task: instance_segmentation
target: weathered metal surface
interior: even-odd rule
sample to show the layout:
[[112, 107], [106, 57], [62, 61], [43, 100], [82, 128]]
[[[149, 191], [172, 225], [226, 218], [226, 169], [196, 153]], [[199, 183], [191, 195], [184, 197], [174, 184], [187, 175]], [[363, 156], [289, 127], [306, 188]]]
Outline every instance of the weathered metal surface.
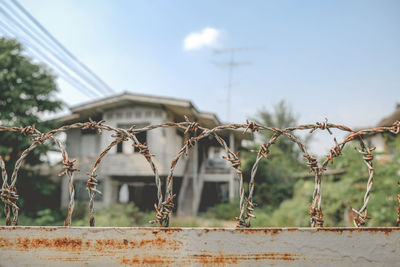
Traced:
[[278, 228], [256, 229], [160, 228], [126, 228], [22, 227], [0, 227], [0, 266], [80, 266], [84, 265], [107, 266], [210, 266], [302, 266], [306, 265], [329, 266], [400, 266], [400, 228]]

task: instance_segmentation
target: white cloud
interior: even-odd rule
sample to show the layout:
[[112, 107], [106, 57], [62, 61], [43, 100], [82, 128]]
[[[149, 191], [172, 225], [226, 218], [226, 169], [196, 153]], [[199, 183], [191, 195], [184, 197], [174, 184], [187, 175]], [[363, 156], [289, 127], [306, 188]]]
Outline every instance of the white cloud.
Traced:
[[183, 44], [184, 50], [192, 50], [199, 49], [205, 47], [214, 47], [219, 44], [218, 43], [220, 35], [220, 31], [214, 28], [205, 28], [200, 32], [195, 32], [191, 33], [184, 38]]

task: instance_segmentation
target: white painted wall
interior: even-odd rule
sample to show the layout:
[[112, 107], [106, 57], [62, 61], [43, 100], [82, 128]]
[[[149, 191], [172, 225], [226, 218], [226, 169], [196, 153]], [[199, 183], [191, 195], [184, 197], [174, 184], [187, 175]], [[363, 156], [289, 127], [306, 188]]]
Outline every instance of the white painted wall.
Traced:
[[[146, 176], [153, 177], [153, 172], [146, 159], [138, 152], [134, 152], [131, 141], [127, 141], [123, 143], [123, 153], [117, 153], [117, 146], [114, 146], [102, 160], [97, 171], [98, 179], [102, 181], [104, 188], [102, 205], [108, 205], [117, 199], [116, 185], [113, 185], [112, 176]], [[88, 180], [86, 173], [90, 172], [96, 159], [100, 154], [114, 139], [111, 135], [115, 132], [103, 131], [101, 135], [97, 134], [82, 134], [80, 129], [73, 129], [67, 132], [67, 150], [70, 158], [77, 158], [79, 172], [75, 174], [75, 179], [80, 180]], [[174, 115], [167, 112], [160, 107], [137, 105], [132, 105], [117, 109], [107, 110], [101, 115], [106, 124], [115, 127], [137, 125], [138, 128], [148, 125], [155, 125], [169, 121], [174, 121]], [[154, 154], [153, 160], [158, 169], [159, 176], [168, 176], [171, 163], [183, 146], [183, 137], [177, 133], [176, 127], [166, 127], [147, 131], [147, 144], [151, 154]], [[179, 161], [174, 171], [174, 177], [183, 177], [187, 161], [185, 154]], [[64, 207], [69, 202], [68, 192], [68, 184], [66, 179], [62, 185], [62, 203]], [[236, 185], [231, 185], [231, 195], [237, 195], [237, 179], [232, 172], [230, 179]], [[220, 151], [215, 150], [215, 157], [222, 157], [224, 151], [220, 149]], [[213, 175], [213, 181], [219, 180]]]
[[[171, 115], [168, 116], [166, 112], [160, 107], [142, 106], [129, 106], [122, 108], [105, 111], [103, 117], [107, 124], [113, 127], [117, 127], [123, 125], [137, 125], [141, 127], [145, 125], [155, 124], [159, 124], [170, 120]], [[182, 138], [176, 133], [176, 129], [172, 127], [152, 130], [147, 132], [147, 143], [152, 154], [156, 155], [154, 159], [159, 169], [161, 175], [167, 175], [170, 167], [170, 163], [182, 146]], [[132, 142], [123, 142], [123, 153], [117, 153], [116, 145], [112, 148], [103, 162], [110, 161], [110, 164], [105, 164], [110, 170], [103, 170], [110, 175], [121, 175], [152, 175], [151, 170], [143, 156], [133, 152]], [[96, 157], [113, 141], [112, 132], [103, 131], [102, 135], [94, 134], [88, 134], [82, 135], [80, 129], [73, 129], [67, 132], [67, 150], [71, 158]], [[184, 160], [177, 165], [175, 175], [183, 175]], [[105, 167], [99, 167], [99, 171]]]
[[80, 157], [81, 155], [81, 148], [80, 150], [81, 142], [81, 130], [79, 129], [72, 129], [68, 131], [67, 132], [66, 147], [69, 157], [74, 158]]
[[376, 152], [380, 152], [381, 153], [386, 152], [385, 149], [385, 142], [384, 137], [380, 134], [376, 134], [376, 135], [369, 137], [367, 141], [372, 147], [376, 147]]

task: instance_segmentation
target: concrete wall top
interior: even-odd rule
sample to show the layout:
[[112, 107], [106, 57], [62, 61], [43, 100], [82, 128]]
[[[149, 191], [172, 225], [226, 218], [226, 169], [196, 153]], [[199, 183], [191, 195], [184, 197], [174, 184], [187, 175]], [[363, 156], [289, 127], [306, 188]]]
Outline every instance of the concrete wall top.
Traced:
[[275, 228], [253, 229], [193, 228], [125, 228], [25, 227], [0, 227], [0, 252], [1, 266], [80, 266], [84, 265], [97, 266], [311, 266], [397, 266], [400, 261], [400, 228]]

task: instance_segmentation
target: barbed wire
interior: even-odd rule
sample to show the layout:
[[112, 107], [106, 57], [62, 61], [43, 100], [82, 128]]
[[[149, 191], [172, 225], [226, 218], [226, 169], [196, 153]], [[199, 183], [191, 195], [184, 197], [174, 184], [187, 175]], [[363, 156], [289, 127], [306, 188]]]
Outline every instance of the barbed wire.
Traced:
[[369, 200], [371, 188], [372, 188], [373, 182], [374, 171], [373, 164], [372, 162], [374, 157], [373, 156], [371, 152], [376, 149], [374, 148], [376, 147], [371, 148], [367, 147], [363, 140], [361, 136], [360, 135], [359, 140], [361, 148], [356, 150], [363, 155], [363, 159], [368, 168], [369, 176], [367, 183], [367, 187], [365, 195], [363, 200], [364, 202], [362, 207], [358, 210], [352, 208], [352, 210], [356, 215], [353, 221], [355, 226], [358, 227], [365, 224], [366, 223], [366, 219], [370, 219], [367, 216], [367, 205]]
[[[255, 186], [255, 179], [258, 167], [262, 159], [268, 159], [271, 147], [280, 138], [284, 136], [297, 145], [304, 157], [306, 164], [315, 177], [314, 188], [310, 209], [311, 226], [323, 227], [322, 196], [322, 178], [328, 164], [333, 162], [335, 158], [341, 156], [345, 145], [354, 140], [358, 140], [360, 145], [359, 152], [368, 168], [369, 175], [363, 201], [363, 205], [359, 210], [352, 208], [355, 214], [354, 223], [356, 227], [364, 225], [367, 219], [367, 207], [373, 182], [373, 157], [372, 152], [375, 148], [368, 147], [363, 140], [363, 136], [379, 133], [390, 133], [398, 135], [400, 131], [400, 122], [396, 121], [391, 127], [380, 127], [355, 131], [346, 126], [329, 123], [326, 118], [323, 123], [307, 124], [281, 129], [270, 127], [247, 121], [243, 124], [234, 124], [220, 125], [211, 129], [205, 128], [185, 117], [185, 122], [168, 122], [155, 125], [150, 125], [137, 129], [134, 124], [128, 129], [113, 127], [102, 121], [97, 122], [92, 120], [62, 126], [46, 133], [42, 133], [36, 129], [35, 125], [24, 127], [12, 127], [0, 126], [0, 131], [16, 132], [31, 137], [31, 145], [23, 151], [17, 160], [10, 179], [9, 180], [3, 159], [0, 155], [0, 167], [3, 181], [0, 193], [0, 198], [4, 204], [4, 211], [6, 218], [6, 225], [17, 225], [19, 208], [17, 204], [18, 196], [16, 190], [17, 177], [24, 160], [31, 151], [49, 139], [54, 140], [62, 155], [63, 170], [59, 175], [67, 175], [69, 183], [69, 202], [67, 218], [64, 223], [65, 227], [71, 225], [71, 219], [74, 207], [75, 190], [73, 185], [75, 172], [80, 171], [74, 166], [77, 164], [76, 160], [70, 161], [65, 147], [55, 134], [72, 129], [95, 130], [100, 134], [104, 131], [110, 131], [114, 139], [100, 154], [96, 159], [88, 175], [87, 186], [89, 197], [89, 225], [94, 227], [94, 200], [97, 193], [101, 194], [97, 187], [99, 181], [96, 172], [102, 160], [112, 147], [121, 142], [131, 141], [133, 147], [137, 148], [147, 161], [153, 172], [157, 189], [157, 201], [154, 205], [156, 212], [155, 219], [151, 222], [168, 228], [170, 220], [170, 215], [174, 208], [174, 200], [176, 196], [173, 191], [174, 171], [180, 159], [203, 138], [213, 137], [225, 151], [226, 156], [222, 157], [230, 163], [239, 180], [239, 203], [240, 213], [236, 219], [238, 227], [251, 227], [250, 219], [257, 217], [253, 214], [256, 205], [253, 201]], [[184, 144], [172, 161], [166, 179], [165, 196], [162, 192], [162, 181], [147, 144], [139, 142], [136, 135], [140, 133], [164, 127], [174, 127], [183, 131], [185, 137]], [[252, 166], [247, 196], [246, 196], [239, 152], [232, 151], [223, 138], [217, 133], [226, 130], [241, 130], [253, 132], [268, 131], [272, 133], [271, 137], [255, 151], [257, 154], [256, 159]], [[348, 132], [348, 136], [340, 143], [334, 138], [335, 145], [331, 148], [320, 165], [314, 156], [309, 154], [304, 143], [292, 133], [296, 131], [309, 130], [310, 134], [317, 130], [327, 131], [332, 135], [332, 129]], [[400, 193], [398, 196], [399, 204], [397, 224], [400, 225]], [[12, 211], [13, 220], [9, 219]]]
[[75, 191], [73, 183], [74, 179], [74, 173], [78, 171], [75, 167], [76, 160], [69, 161], [68, 155], [66, 150], [59, 139], [54, 136], [50, 137], [54, 140], [61, 152], [62, 156], [62, 162], [64, 170], [57, 175], [62, 176], [67, 175], [68, 177], [69, 193], [70, 201], [68, 207], [68, 212], [67, 217], [64, 222], [64, 226], [69, 226], [71, 225], [71, 221], [73, 210], [75, 205], [74, 201], [75, 197]]
[[[73, 211], [74, 203], [73, 171], [74, 172], [79, 170], [74, 168], [74, 161], [69, 161], [67, 152], [59, 139], [52, 134], [43, 134], [33, 126], [21, 127], [8, 127], [0, 126], [0, 131], [4, 131], [19, 132], [26, 136], [32, 136], [32, 144], [26, 149], [22, 153], [16, 162], [12, 175], [10, 186], [8, 183], [8, 177], [2, 157], [0, 161], [2, 172], [3, 182], [0, 197], [5, 204], [4, 210], [6, 217], [6, 225], [18, 225], [18, 213], [19, 209], [16, 203], [19, 197], [17, 194], [16, 185], [18, 174], [24, 160], [32, 150], [49, 138], [53, 139], [59, 148], [62, 154], [62, 161], [64, 165], [64, 170], [59, 175], [61, 176], [65, 174], [69, 176], [70, 194], [70, 201], [67, 218], [64, 224], [69, 226], [71, 223], [71, 215]], [[10, 221], [10, 206], [13, 214], [13, 222]]]

